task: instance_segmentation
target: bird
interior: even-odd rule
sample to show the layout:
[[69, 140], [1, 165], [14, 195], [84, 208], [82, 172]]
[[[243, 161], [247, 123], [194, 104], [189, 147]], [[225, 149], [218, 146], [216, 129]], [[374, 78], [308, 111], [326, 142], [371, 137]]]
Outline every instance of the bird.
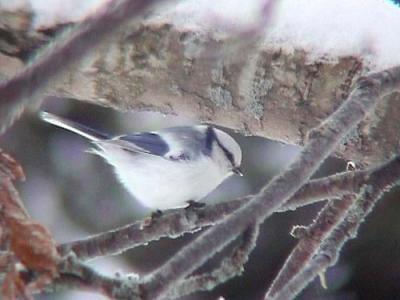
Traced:
[[242, 158], [242, 152], [238, 143], [227, 133], [210, 125], [204, 125], [182, 126], [165, 128], [158, 131], [142, 132], [114, 136], [65, 118], [43, 111], [39, 115], [42, 120], [56, 126], [66, 129], [87, 139], [95, 146], [89, 151], [100, 156], [109, 164], [113, 166], [116, 176], [122, 184], [133, 197], [144, 206], [152, 210], [160, 212], [164, 210], [186, 207], [197, 204], [201, 206], [205, 205], [201, 200], [233, 174], [243, 175], [240, 169]]

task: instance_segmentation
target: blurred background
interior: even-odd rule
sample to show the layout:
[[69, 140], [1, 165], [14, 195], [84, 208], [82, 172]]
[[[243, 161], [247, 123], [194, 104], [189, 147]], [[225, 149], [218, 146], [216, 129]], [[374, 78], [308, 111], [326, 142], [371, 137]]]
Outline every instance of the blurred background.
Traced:
[[[70, 241], [114, 228], [147, 217], [151, 212], [140, 206], [114, 178], [112, 168], [99, 157], [85, 152], [92, 146], [84, 139], [72, 133], [41, 122], [35, 114], [31, 114], [16, 123], [1, 139], [1, 147], [17, 159], [26, 170], [26, 181], [18, 185], [23, 200], [32, 216], [49, 228], [58, 242]], [[358, 238], [349, 242], [345, 247], [338, 264], [326, 272], [328, 289], [324, 290], [316, 279], [297, 299], [400, 299], [400, 224], [399, 220], [400, 204], [397, 198], [397, 189], [384, 197], [362, 226]], [[275, 214], [262, 226], [256, 249], [251, 255], [243, 275], [222, 285], [213, 291], [189, 296], [184, 299], [218, 299], [221, 295], [226, 299], [262, 299], [267, 288], [296, 243], [289, 233], [293, 225], [308, 225], [324, 204], [317, 204], [292, 212]], [[300, 148], [255, 137], [245, 137], [228, 130], [242, 146], [244, 177], [232, 176], [207, 197], [206, 202], [228, 201], [239, 196], [256, 192], [296, 157]], [[113, 110], [78, 102], [49, 98], [44, 102], [43, 109], [103, 130], [110, 133], [121, 134], [128, 132], [155, 130], [166, 127], [196, 123], [192, 120], [152, 113], [119, 113]], [[122, 255], [97, 259], [90, 262], [96, 269], [108, 274], [137, 272], [143, 274], [158, 267], [198, 234], [187, 234], [179, 239], [164, 239], [126, 252]], [[77, 292], [63, 292], [65, 293], [36, 296], [36, 299], [106, 299], [96, 294]], [[316, 176], [322, 176], [345, 170], [346, 162], [330, 157]], [[218, 263], [215, 259], [204, 268], [209, 268]]]

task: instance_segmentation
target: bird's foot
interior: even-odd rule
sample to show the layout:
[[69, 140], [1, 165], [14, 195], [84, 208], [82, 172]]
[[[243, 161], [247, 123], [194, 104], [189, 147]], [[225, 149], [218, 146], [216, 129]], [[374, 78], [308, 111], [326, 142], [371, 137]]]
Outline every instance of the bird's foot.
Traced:
[[152, 212], [150, 217], [151, 219], [156, 220], [160, 218], [163, 214], [164, 213], [160, 210], [158, 209]]
[[148, 227], [155, 223], [163, 214], [164, 213], [160, 210], [155, 210], [157, 211], [153, 211], [150, 216], [144, 219], [143, 224], [144, 227]]

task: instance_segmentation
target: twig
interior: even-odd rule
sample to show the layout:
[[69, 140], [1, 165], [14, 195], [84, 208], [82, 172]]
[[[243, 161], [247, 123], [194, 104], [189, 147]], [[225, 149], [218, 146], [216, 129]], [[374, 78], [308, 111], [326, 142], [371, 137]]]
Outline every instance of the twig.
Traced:
[[338, 260], [341, 249], [348, 240], [356, 237], [359, 228], [361, 224], [388, 187], [376, 186], [367, 185], [363, 190], [352, 207], [344, 220], [330, 235], [322, 244], [320, 249], [315, 257], [302, 272], [298, 274], [281, 290], [275, 294], [274, 300], [283, 300], [292, 299], [299, 293], [317, 276], [326, 270], [329, 266], [333, 266]]
[[[187, 232], [193, 232], [203, 227], [212, 225], [219, 222], [249, 201], [251, 196], [213, 205], [209, 205], [202, 209], [196, 210], [187, 210], [183, 209], [166, 212], [155, 222], [146, 225], [142, 222], [136, 222], [113, 230], [80, 240], [59, 245], [58, 249], [60, 254], [65, 255], [73, 251], [79, 259], [85, 260], [107, 255], [114, 255], [155, 240], [165, 237], [176, 238]], [[374, 183], [385, 184], [400, 175], [400, 157], [396, 157], [384, 164], [361, 171], [351, 172], [345, 172], [319, 179], [312, 180], [306, 184], [286, 203], [276, 211], [282, 212], [327, 199], [338, 197], [351, 193], [358, 193], [362, 185], [368, 183]]]
[[[319, 213], [317, 217], [309, 227], [299, 226], [295, 226], [291, 232], [292, 236], [300, 239], [296, 246], [288, 257], [274, 280], [265, 297], [266, 300], [274, 297], [275, 293], [279, 292], [287, 283], [306, 267], [319, 248], [324, 239], [328, 236], [337, 225], [341, 223], [346, 214], [353, 203], [355, 198], [353, 194], [343, 195], [342, 199], [334, 199], [329, 201]], [[355, 166], [354, 163], [348, 163], [347, 170], [354, 170]]]
[[220, 284], [227, 281], [233, 277], [243, 273], [244, 266], [248, 259], [251, 252], [256, 247], [256, 242], [259, 232], [259, 226], [251, 225], [241, 236], [241, 242], [232, 252], [228, 257], [223, 260], [218, 268], [210, 272], [204, 274], [192, 276], [186, 279], [169, 293], [167, 297], [169, 299], [179, 298], [198, 291], [207, 291], [211, 290]]
[[235, 213], [227, 217], [220, 223], [206, 231], [184, 248], [157, 270], [148, 276], [142, 286], [143, 296], [147, 299], [158, 299], [167, 293], [174, 285], [207, 261], [211, 257], [229, 243], [244, 227], [248, 226], [250, 221], [255, 222], [262, 222], [295, 193], [311, 176], [339, 143], [344, 136], [362, 120], [369, 111], [373, 109], [378, 102], [379, 98], [399, 85], [400, 79], [400, 66], [383, 72], [374, 74], [360, 79], [346, 101], [326, 120], [318, 127], [310, 132], [309, 140], [295, 162], [291, 164], [284, 173], [276, 177], [245, 205]]
[[318, 250], [321, 243], [329, 234], [343, 219], [354, 200], [354, 195], [346, 195], [340, 200], [330, 200], [321, 211], [315, 221], [308, 227], [297, 226], [293, 229], [292, 234], [294, 236], [300, 238], [300, 240], [289, 256], [274, 280], [265, 298], [270, 299], [304, 268], [305, 268], [316, 252]]
[[60, 37], [54, 42], [33, 62], [10, 80], [0, 83], [0, 134], [4, 132], [23, 112], [28, 107], [34, 107], [39, 106], [46, 89], [51, 82], [55, 82], [58, 78], [69, 67], [83, 58], [90, 49], [92, 49], [113, 32], [120, 28], [125, 22], [134, 18], [140, 15], [153, 4], [162, 1], [148, 0], [124, 0], [118, 1], [114, 0], [107, 3], [95, 14], [88, 17], [65, 37], [63, 41]]
[[[66, 289], [77, 289], [91, 291], [100, 293], [113, 299], [124, 300], [141, 299], [139, 288], [139, 281], [137, 276], [129, 276], [124, 278], [104, 276], [94, 270], [90, 267], [81, 263], [74, 255], [67, 255], [58, 266], [59, 277], [51, 283], [47, 290], [53, 292]], [[196, 291], [211, 289], [217, 285], [228, 280], [234, 276], [241, 273], [251, 251], [255, 246], [259, 227], [252, 225], [242, 233], [241, 243], [233, 250], [231, 255], [223, 260], [219, 268], [209, 273], [190, 277], [175, 289], [171, 293], [167, 298], [174, 298], [181, 297]]]
[[124, 278], [104, 276], [94, 270], [90, 267], [83, 264], [72, 255], [63, 258], [65, 259], [59, 264], [58, 270], [60, 275], [46, 290], [54, 292], [54, 291], [64, 289], [78, 289], [98, 292], [111, 298], [112, 299], [127, 300], [140, 299], [140, 296], [138, 288], [138, 280], [137, 276], [129, 276]]
[[115, 255], [127, 250], [161, 238], [167, 236], [171, 238], [176, 238], [187, 232], [195, 232], [200, 228], [214, 224], [222, 218], [236, 210], [240, 205], [246, 201], [246, 197], [238, 200], [214, 205], [207, 206], [203, 209], [181, 209], [163, 213], [163, 215], [148, 224], [144, 221], [136, 222], [108, 232], [99, 234], [85, 239], [59, 245], [58, 249], [61, 254], [65, 255], [72, 251], [76, 254], [78, 258], [84, 260], [107, 255]]

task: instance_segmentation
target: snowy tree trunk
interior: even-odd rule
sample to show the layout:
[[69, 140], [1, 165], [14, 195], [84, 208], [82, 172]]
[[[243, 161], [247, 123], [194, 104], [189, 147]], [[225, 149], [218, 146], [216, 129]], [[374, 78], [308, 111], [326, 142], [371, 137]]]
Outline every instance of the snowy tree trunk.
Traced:
[[[336, 109], [348, 95], [353, 82], [368, 71], [362, 61], [354, 57], [343, 57], [334, 62], [330, 61], [309, 62], [305, 51], [298, 49], [286, 54], [282, 49], [270, 48], [255, 41], [244, 43], [216, 33], [210, 34], [179, 28], [167, 23], [147, 21], [138, 26], [125, 26], [124, 30], [90, 54], [83, 63], [66, 70], [62, 79], [47, 91], [50, 95], [71, 98], [124, 110], [139, 111], [147, 110], [184, 116], [236, 129], [246, 134], [257, 135], [292, 144], [303, 145], [308, 131], [317, 125]], [[370, 117], [357, 128], [338, 149], [337, 155], [364, 164], [380, 161], [394, 155], [398, 146], [400, 127], [398, 120], [400, 115], [399, 93], [387, 97]], [[10, 13], [2, 11], [0, 15], [0, 79], [9, 77], [22, 67], [34, 50], [50, 40], [58, 28], [52, 28], [43, 32], [29, 32], [30, 14], [22, 12]]]

